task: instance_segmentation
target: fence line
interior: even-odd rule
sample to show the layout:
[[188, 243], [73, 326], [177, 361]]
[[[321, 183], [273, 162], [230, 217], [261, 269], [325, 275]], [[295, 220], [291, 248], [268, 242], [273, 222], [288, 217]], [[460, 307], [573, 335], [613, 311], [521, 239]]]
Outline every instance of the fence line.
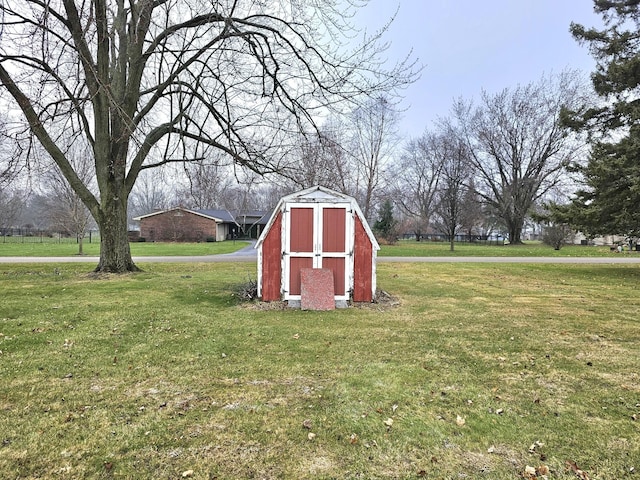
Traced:
[[[79, 238], [74, 235], [62, 232], [56, 232], [49, 230], [23, 229], [18, 228], [0, 228], [0, 243], [64, 243], [75, 244], [79, 243]], [[88, 243], [99, 242], [99, 233], [96, 231], [87, 231], [83, 238], [83, 243]]]
[[[472, 243], [484, 245], [504, 245], [505, 241], [504, 237], [498, 237], [486, 235], [473, 235], [459, 234], [454, 237], [454, 241], [457, 243]], [[450, 242], [450, 236], [443, 234], [421, 234], [419, 241], [436, 243], [443, 242]], [[405, 240], [416, 240], [416, 234], [412, 233], [406, 233], [401, 236]]]

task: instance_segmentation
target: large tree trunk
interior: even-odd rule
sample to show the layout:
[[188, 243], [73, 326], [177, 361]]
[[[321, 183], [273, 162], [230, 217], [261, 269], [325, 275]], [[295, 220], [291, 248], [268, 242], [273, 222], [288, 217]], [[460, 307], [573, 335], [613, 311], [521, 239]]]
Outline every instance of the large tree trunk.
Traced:
[[522, 237], [522, 231], [524, 227], [524, 220], [520, 221], [521, 220], [515, 220], [509, 223], [508, 228], [509, 239], [509, 243], [513, 245], [519, 245], [523, 244]]
[[115, 199], [108, 202], [103, 202], [102, 211], [102, 215], [97, 219], [100, 231], [100, 261], [94, 272], [109, 273], [120, 273], [140, 271], [132, 260], [128, 238], [128, 230], [126, 201]]

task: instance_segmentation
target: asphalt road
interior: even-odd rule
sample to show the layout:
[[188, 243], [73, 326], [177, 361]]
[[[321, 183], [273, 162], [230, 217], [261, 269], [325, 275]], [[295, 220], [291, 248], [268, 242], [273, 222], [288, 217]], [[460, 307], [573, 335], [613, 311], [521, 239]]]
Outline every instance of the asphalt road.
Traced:
[[[377, 257], [377, 263], [545, 263], [568, 264], [640, 264], [640, 255], [615, 254], [610, 257]], [[233, 262], [257, 262], [257, 252], [254, 247], [255, 242], [252, 243], [233, 253], [203, 256], [133, 256], [134, 263], [210, 263]], [[69, 257], [0, 257], [0, 264], [23, 263], [99, 263], [99, 257], [93, 256], [71, 256]]]
[[[377, 263], [544, 263], [567, 264], [640, 264], [640, 256], [622, 254], [609, 257], [377, 257]], [[134, 263], [209, 263], [232, 262], [256, 262], [257, 254], [255, 250], [249, 250], [253, 247], [248, 247], [234, 253], [204, 256], [147, 256], [133, 257]], [[93, 256], [71, 256], [69, 257], [0, 257], [0, 264], [49, 263], [98, 263], [100, 258]]]

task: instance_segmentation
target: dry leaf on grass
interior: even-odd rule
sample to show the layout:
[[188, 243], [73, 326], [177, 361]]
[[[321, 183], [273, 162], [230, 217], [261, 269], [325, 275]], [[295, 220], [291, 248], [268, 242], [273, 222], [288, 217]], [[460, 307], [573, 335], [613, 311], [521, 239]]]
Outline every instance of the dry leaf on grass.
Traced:
[[535, 441], [529, 448], [529, 453], [534, 454], [537, 448], [544, 446], [544, 443], [543, 443], [539, 441]]
[[549, 475], [550, 471], [549, 467], [545, 465], [544, 465], [537, 467], [537, 471], [539, 475], [545, 476]]
[[535, 480], [540, 478], [547, 479], [550, 472], [549, 468], [545, 465], [542, 465], [536, 468], [531, 466], [527, 465], [522, 475], [523, 478], [530, 480]]
[[578, 467], [576, 463], [570, 460], [567, 460], [566, 463], [567, 464], [569, 469], [571, 469], [580, 480], [590, 480], [590, 478], [587, 473], [579, 468]]

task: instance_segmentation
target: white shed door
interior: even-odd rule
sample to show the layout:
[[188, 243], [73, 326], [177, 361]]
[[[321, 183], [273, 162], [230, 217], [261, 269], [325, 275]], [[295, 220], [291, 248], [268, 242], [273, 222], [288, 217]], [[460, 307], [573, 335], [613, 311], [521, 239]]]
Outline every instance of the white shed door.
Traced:
[[348, 300], [350, 292], [350, 281], [353, 222], [349, 204], [325, 204], [293, 203], [288, 206], [285, 212], [284, 233], [285, 246], [283, 275], [284, 295], [285, 300], [300, 299], [300, 272], [302, 268], [327, 268], [333, 271], [335, 295], [336, 300]]

